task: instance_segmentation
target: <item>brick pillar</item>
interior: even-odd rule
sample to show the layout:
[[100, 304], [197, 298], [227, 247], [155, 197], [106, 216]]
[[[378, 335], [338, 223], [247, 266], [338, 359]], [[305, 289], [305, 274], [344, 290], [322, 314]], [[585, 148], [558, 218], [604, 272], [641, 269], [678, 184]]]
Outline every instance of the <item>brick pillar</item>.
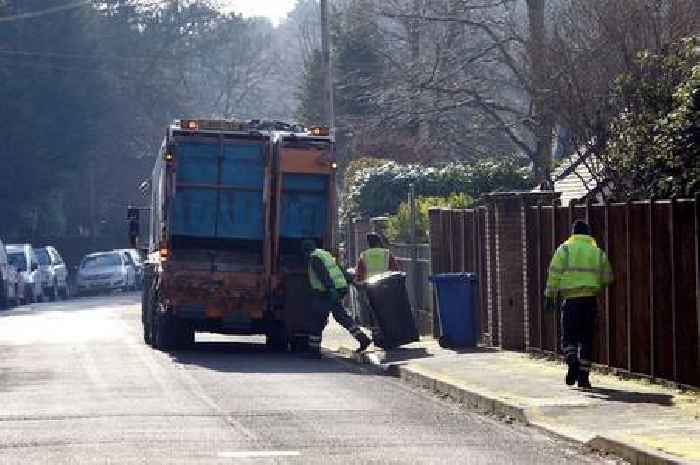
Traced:
[[497, 337], [491, 336], [501, 348], [512, 350], [525, 350], [527, 343], [527, 272], [526, 209], [536, 204], [540, 200], [545, 201], [559, 194], [549, 192], [518, 192], [514, 193], [496, 193], [486, 196], [490, 213], [487, 223], [487, 237], [494, 240], [487, 240], [487, 247], [494, 246], [494, 253], [488, 253], [488, 267], [489, 293], [488, 300], [490, 329], [497, 330]]

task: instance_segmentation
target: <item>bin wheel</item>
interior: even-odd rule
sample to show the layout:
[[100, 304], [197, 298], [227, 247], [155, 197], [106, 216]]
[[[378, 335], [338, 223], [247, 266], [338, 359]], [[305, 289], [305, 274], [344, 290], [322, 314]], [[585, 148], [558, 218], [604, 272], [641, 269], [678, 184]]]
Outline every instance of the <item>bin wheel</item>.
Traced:
[[445, 348], [453, 348], [454, 346], [450, 340], [444, 336], [442, 336], [438, 339], [438, 343], [440, 347]]

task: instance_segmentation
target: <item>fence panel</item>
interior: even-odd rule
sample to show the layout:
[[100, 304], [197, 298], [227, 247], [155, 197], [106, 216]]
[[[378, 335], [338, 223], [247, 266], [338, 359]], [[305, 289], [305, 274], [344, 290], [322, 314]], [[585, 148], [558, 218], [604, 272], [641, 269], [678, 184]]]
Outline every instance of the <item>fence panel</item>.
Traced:
[[673, 379], [674, 372], [673, 367], [673, 329], [671, 301], [672, 296], [671, 289], [673, 285], [672, 276], [670, 210], [670, 204], [660, 202], [655, 204], [653, 211], [654, 237], [655, 250], [653, 255], [654, 267], [654, 329], [655, 337], [654, 350], [655, 370], [657, 376], [668, 379]]
[[650, 291], [650, 267], [649, 208], [646, 204], [635, 204], [629, 206], [629, 230], [628, 234], [629, 242], [629, 264], [628, 268], [629, 276], [628, 297], [630, 332], [630, 371], [651, 375], [651, 328]]
[[[602, 364], [608, 364], [609, 360], [608, 341], [609, 341], [608, 332], [607, 306], [605, 292], [598, 300], [598, 316], [596, 320], [596, 330], [594, 338], [593, 353], [593, 361]], [[600, 247], [607, 251], [607, 247], [605, 241], [606, 236], [605, 232], [605, 218], [607, 207], [596, 205], [588, 208], [588, 220], [592, 230], [593, 236]]]
[[610, 311], [609, 316], [611, 332], [611, 358], [609, 364], [614, 367], [628, 369], [628, 333], [627, 298], [628, 274], [626, 205], [611, 205], [607, 229], [612, 239], [608, 247], [608, 253], [612, 266], [615, 279], [617, 284], [611, 287], [609, 294], [610, 302]]
[[541, 235], [541, 214], [542, 210], [541, 205], [535, 208], [530, 208], [525, 212], [526, 236], [526, 244], [530, 244], [526, 251], [526, 263], [527, 287], [525, 297], [527, 300], [528, 313], [527, 317], [528, 337], [528, 347], [542, 348], [541, 319], [541, 315], [543, 311], [543, 295], [544, 283], [542, 282], [541, 263], [541, 245], [539, 239]]
[[675, 327], [677, 378], [683, 384], [700, 385], [700, 362], [698, 358], [698, 338], [697, 299], [695, 287], [696, 268], [694, 203], [679, 201], [676, 206], [675, 236], [678, 244], [676, 259], [675, 286], [676, 304]]

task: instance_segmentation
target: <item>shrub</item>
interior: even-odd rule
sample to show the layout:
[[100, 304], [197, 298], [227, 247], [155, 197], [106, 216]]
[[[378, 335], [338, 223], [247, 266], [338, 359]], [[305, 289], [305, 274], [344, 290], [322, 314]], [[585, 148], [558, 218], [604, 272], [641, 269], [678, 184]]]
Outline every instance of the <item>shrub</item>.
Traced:
[[358, 160], [349, 177], [346, 173], [341, 215], [345, 219], [357, 216], [371, 217], [376, 216], [387, 216], [396, 212], [402, 202], [407, 199], [410, 185], [414, 184], [416, 193], [420, 197], [445, 197], [461, 193], [473, 198], [489, 192], [511, 190], [522, 190], [531, 188], [530, 169], [522, 166], [522, 159], [514, 157], [506, 157], [496, 160], [486, 160], [476, 164], [451, 163], [441, 166], [431, 167], [415, 164], [403, 165], [390, 161]]
[[[469, 195], [462, 193], [454, 193], [446, 197], [421, 197], [416, 200], [416, 241], [420, 243], [428, 242], [429, 220], [429, 209], [435, 207], [459, 208], [458, 209], [468, 208], [473, 204], [473, 200]], [[411, 211], [409, 201], [404, 201], [400, 205], [396, 214], [391, 216], [388, 223], [387, 234], [388, 238], [392, 241], [405, 242], [409, 242], [411, 238]]]

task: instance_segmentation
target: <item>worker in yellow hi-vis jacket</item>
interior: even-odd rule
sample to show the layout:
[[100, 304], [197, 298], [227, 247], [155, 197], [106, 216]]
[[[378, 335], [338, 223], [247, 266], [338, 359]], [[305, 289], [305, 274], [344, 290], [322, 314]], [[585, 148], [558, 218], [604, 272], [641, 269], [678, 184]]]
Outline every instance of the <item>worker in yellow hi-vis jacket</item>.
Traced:
[[572, 227], [572, 236], [557, 249], [551, 261], [545, 293], [547, 309], [554, 308], [558, 296], [563, 299], [561, 322], [562, 334], [562, 344], [568, 366], [566, 384], [571, 386], [578, 382], [580, 388], [591, 388], [589, 377], [591, 364], [593, 339], [597, 309], [597, 297], [613, 280], [612, 269], [605, 252], [598, 247], [588, 224], [582, 221], [576, 221]]
[[309, 284], [313, 291], [313, 295], [310, 304], [310, 318], [317, 323], [308, 338], [309, 348], [312, 354], [319, 354], [323, 330], [327, 324], [329, 315], [331, 312], [335, 320], [353, 336], [359, 343], [359, 351], [364, 351], [372, 342], [343, 307], [342, 301], [349, 289], [349, 278], [330, 252], [316, 247], [315, 240], [306, 240], [301, 244], [307, 260]]

